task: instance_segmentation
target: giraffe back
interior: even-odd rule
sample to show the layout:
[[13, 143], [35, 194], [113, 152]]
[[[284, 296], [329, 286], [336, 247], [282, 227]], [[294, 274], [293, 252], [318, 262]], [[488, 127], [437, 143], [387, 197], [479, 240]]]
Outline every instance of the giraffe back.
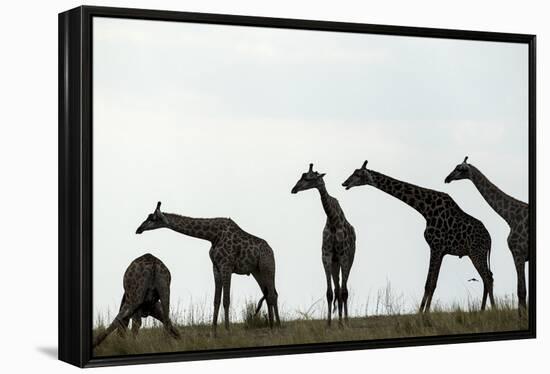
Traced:
[[229, 267], [233, 273], [250, 275], [250, 274], [260, 269], [260, 265], [273, 268], [274, 271], [275, 264], [273, 252], [270, 246], [265, 240], [251, 234], [242, 229], [232, 219], [227, 219], [226, 225], [218, 240], [213, 244], [210, 250], [210, 257], [215, 266], [220, 267]]

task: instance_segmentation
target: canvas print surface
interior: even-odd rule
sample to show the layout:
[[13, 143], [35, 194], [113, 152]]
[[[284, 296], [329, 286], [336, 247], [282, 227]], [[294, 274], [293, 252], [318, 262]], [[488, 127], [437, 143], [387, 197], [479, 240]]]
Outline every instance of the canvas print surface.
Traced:
[[138, 20], [94, 17], [93, 26], [93, 355], [108, 356], [474, 333], [527, 330], [528, 192], [528, 46], [523, 44]]

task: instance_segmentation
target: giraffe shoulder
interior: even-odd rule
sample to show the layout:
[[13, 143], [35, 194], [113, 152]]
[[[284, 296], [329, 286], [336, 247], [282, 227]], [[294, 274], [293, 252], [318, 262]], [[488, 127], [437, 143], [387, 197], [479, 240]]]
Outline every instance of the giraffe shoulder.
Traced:
[[217, 219], [220, 224], [228, 226], [237, 226], [237, 225], [233, 219], [229, 217], [222, 217]]
[[445, 205], [449, 205], [458, 206], [454, 200], [448, 193], [444, 192], [438, 192], [438, 198], [442, 200]]

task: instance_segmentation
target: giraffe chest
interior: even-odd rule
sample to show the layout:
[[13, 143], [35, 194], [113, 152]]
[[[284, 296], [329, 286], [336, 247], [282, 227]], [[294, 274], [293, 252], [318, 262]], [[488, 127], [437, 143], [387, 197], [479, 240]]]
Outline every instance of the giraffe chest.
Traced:
[[355, 234], [352, 225], [343, 225], [333, 226], [327, 225], [323, 232], [323, 257], [340, 258], [345, 257], [349, 255], [353, 255], [353, 250], [355, 246]]
[[528, 242], [529, 244], [528, 230], [527, 226], [519, 226], [519, 225], [513, 228], [512, 228], [507, 239], [508, 246], [514, 257], [515, 258], [521, 258], [528, 262], [529, 259], [529, 249]]

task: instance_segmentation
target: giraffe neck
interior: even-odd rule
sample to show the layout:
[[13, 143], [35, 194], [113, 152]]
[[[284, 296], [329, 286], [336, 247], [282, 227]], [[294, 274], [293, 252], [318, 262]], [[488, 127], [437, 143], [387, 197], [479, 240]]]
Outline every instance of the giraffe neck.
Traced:
[[322, 205], [325, 212], [329, 221], [333, 222], [338, 220], [338, 218], [342, 212], [338, 202], [336, 199], [329, 195], [328, 190], [327, 192], [326, 188], [324, 184], [317, 188], [320, 194]]
[[471, 171], [471, 180], [480, 193], [490, 206], [510, 225], [514, 224], [515, 219], [514, 217], [518, 209], [519, 209], [528, 205], [506, 194], [495, 185], [478, 169], [474, 166], [470, 164], [469, 166]]
[[168, 223], [168, 228], [179, 233], [189, 236], [215, 242], [222, 229], [222, 219], [216, 218], [208, 219], [210, 218], [194, 218], [168, 213], [164, 213], [164, 215], [167, 219]]
[[431, 213], [430, 204], [443, 194], [440, 192], [421, 187], [395, 179], [378, 172], [370, 170], [371, 174], [374, 180], [373, 186], [384, 192], [389, 194], [402, 201], [416, 210], [426, 218]]

